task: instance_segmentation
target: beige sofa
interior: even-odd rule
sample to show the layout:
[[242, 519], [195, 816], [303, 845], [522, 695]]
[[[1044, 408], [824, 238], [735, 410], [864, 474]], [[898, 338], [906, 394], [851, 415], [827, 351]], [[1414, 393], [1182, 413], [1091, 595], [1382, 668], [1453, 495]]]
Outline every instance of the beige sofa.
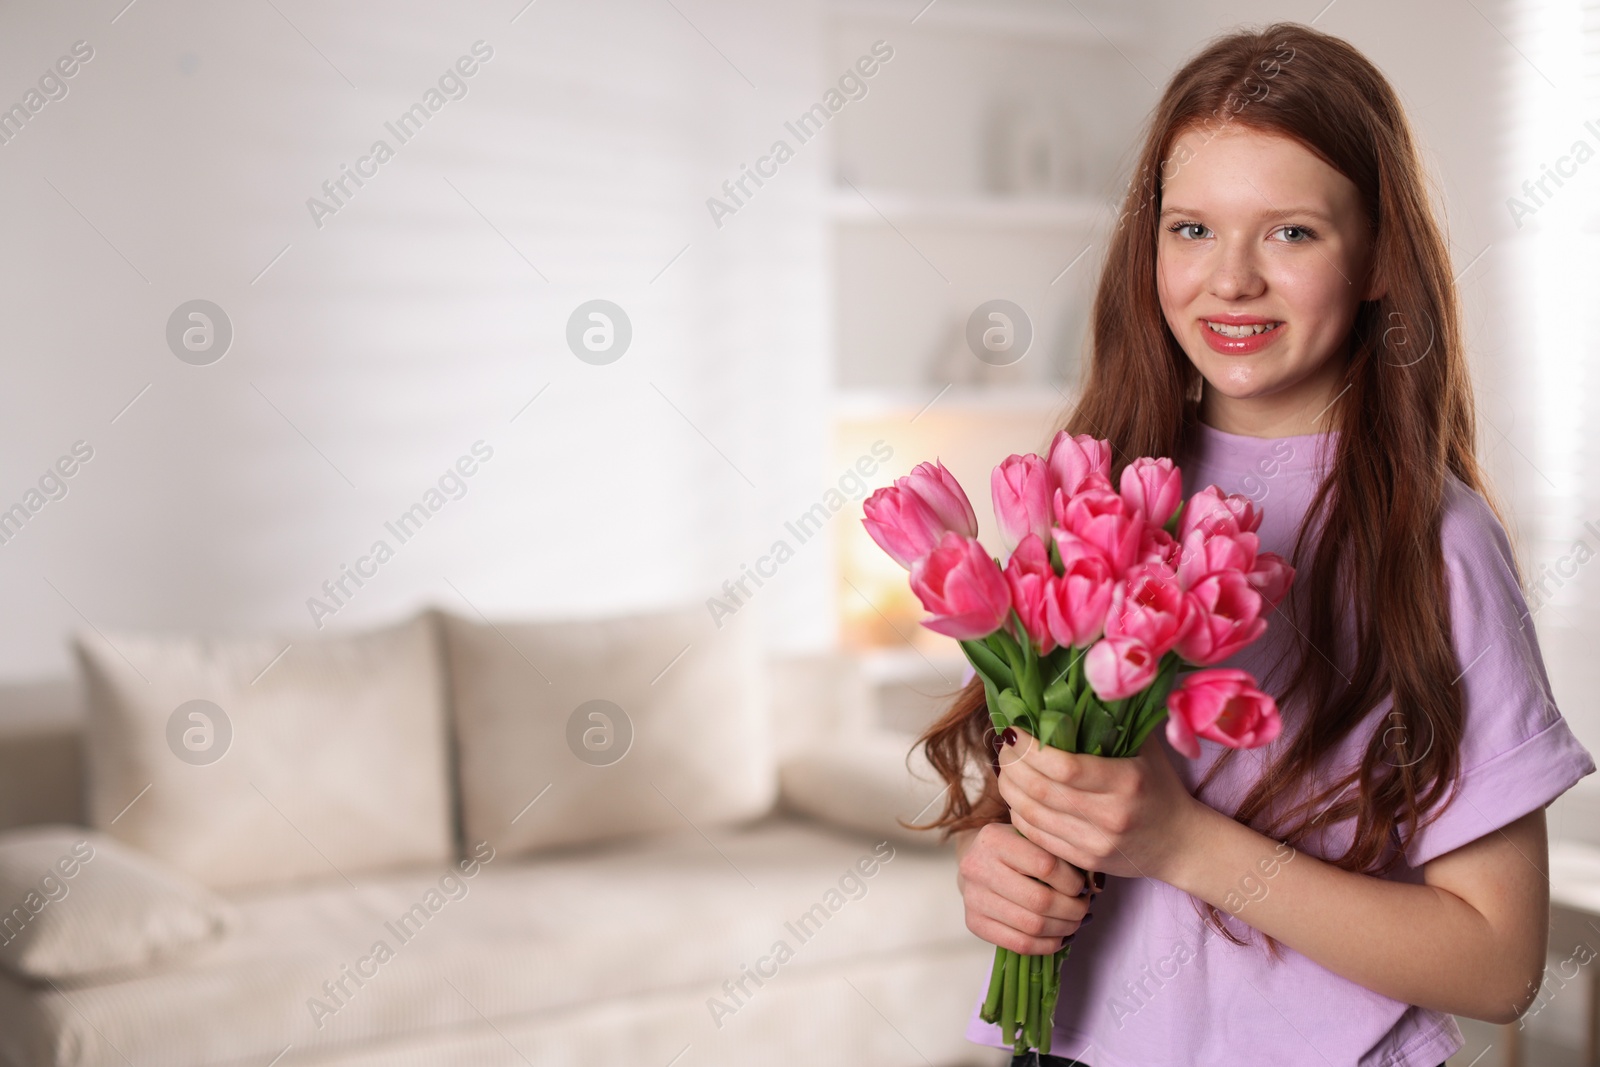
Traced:
[[[951, 851], [894, 825], [938, 800], [939, 787], [904, 768], [909, 739], [840, 722], [842, 664], [824, 657], [767, 664], [732, 625], [717, 631], [696, 606], [613, 619], [499, 623], [430, 610], [391, 626], [309, 640], [85, 632], [75, 636], [76, 675], [0, 690], [0, 887], [55, 886], [60, 894], [1, 901], [0, 1064], [158, 1067], [427, 1065], [997, 1064], [1009, 1057], [965, 1042], [961, 1034], [993, 953], [963, 925]], [[76, 839], [93, 860], [49, 865], [49, 850]]]

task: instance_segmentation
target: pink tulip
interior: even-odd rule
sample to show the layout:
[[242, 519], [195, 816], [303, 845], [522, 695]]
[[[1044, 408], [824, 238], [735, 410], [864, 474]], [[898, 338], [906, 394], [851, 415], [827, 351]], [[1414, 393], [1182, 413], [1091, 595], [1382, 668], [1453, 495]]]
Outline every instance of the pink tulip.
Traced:
[[1107, 637], [1135, 637], [1158, 659], [1185, 635], [1193, 617], [1185, 608], [1184, 593], [1175, 578], [1165, 574], [1157, 566], [1143, 565], [1133, 569], [1114, 587], [1105, 623]]
[[1135, 637], [1108, 637], [1092, 645], [1084, 658], [1084, 674], [1094, 692], [1103, 701], [1119, 700], [1136, 694], [1151, 684], [1157, 672], [1160, 657]]
[[910, 473], [895, 482], [913, 492], [932, 508], [945, 528], [968, 538], [978, 536], [978, 525], [975, 512], [966, 494], [958, 482], [942, 464], [937, 462], [931, 464], [927, 462], [919, 463]]
[[1190, 758], [1198, 758], [1200, 751], [1197, 738], [1204, 737], [1233, 748], [1256, 748], [1270, 743], [1281, 732], [1281, 719], [1274, 699], [1256, 687], [1254, 678], [1245, 671], [1228, 668], [1214, 668], [1190, 673], [1168, 696], [1167, 738], [1174, 749]]
[[863, 525], [876, 543], [902, 567], [910, 569], [914, 562], [934, 550], [946, 528], [935, 511], [916, 493], [900, 483], [876, 489], [865, 501]]
[[1181, 558], [1180, 544], [1160, 526], [1146, 524], [1142, 532], [1140, 545], [1135, 557], [1135, 565], [1146, 564], [1158, 566], [1166, 573], [1175, 575]]
[[1243, 574], [1232, 570], [1222, 570], [1205, 577], [1184, 595], [1185, 632], [1175, 645], [1180, 655], [1188, 662], [1203, 666], [1209, 666], [1229, 657], [1252, 642], [1266, 630], [1267, 623], [1260, 615], [1266, 604]]
[[1063, 429], [1053, 439], [1046, 462], [1055, 479], [1055, 485], [1069, 497], [1076, 493], [1086, 478], [1096, 473], [1105, 478], [1108, 486], [1111, 466], [1111, 449], [1108, 441], [1085, 434], [1073, 436]]
[[1058, 541], [1058, 550], [1062, 558], [1064, 572], [1054, 580], [1053, 595], [1046, 599], [1046, 623], [1052, 637], [1058, 645], [1084, 647], [1101, 636], [1116, 580], [1110, 566], [1097, 550], [1081, 541]]
[[1178, 531], [1180, 540], [1186, 541], [1190, 531], [1198, 528], [1204, 530], [1208, 536], [1217, 533], [1253, 532], [1258, 529], [1261, 519], [1261, 512], [1249, 498], [1236, 494], [1224, 494], [1214, 485], [1209, 485], [1190, 497], [1180, 520]]
[[1048, 607], [1055, 601], [1057, 580], [1045, 544], [1038, 534], [1028, 533], [1023, 537], [1010, 557], [1004, 573], [1014, 607], [1027, 634], [1038, 647], [1041, 654], [1048, 654], [1057, 646], [1047, 622]]
[[923, 621], [923, 625], [936, 632], [961, 640], [980, 639], [997, 630], [1007, 620], [1011, 607], [1010, 591], [1004, 574], [985, 548], [976, 540], [948, 531], [943, 534], [936, 548], [911, 564], [910, 585], [923, 605], [935, 618]]
[[876, 543], [902, 566], [908, 569], [914, 561], [932, 551], [946, 530], [967, 538], [977, 537], [976, 515], [963, 489], [942, 465], [924, 462], [916, 466], [910, 474], [897, 479], [893, 485], [879, 488], [863, 504], [863, 524]]
[[1093, 489], [1103, 491], [1116, 492], [1108, 476], [1099, 470], [1091, 470], [1078, 485], [1073, 495]]
[[1250, 583], [1271, 607], [1276, 608], [1281, 602], [1291, 586], [1295, 571], [1280, 555], [1270, 552], [1257, 554], [1253, 568], [1244, 575]]
[[1122, 469], [1120, 480], [1121, 495], [1128, 503], [1141, 511], [1147, 522], [1157, 527], [1163, 526], [1172, 516], [1182, 499], [1183, 491], [1181, 473], [1170, 458], [1139, 457]]
[[1220, 532], [1209, 535], [1202, 529], [1197, 528], [1190, 531], [1183, 541], [1176, 573], [1184, 589], [1191, 588], [1207, 575], [1223, 571], [1249, 572], [1255, 563], [1259, 539], [1255, 533], [1241, 531], [1237, 533]]
[[1014, 548], [1031, 532], [1043, 538], [1049, 537], [1052, 523], [1051, 506], [1052, 476], [1043, 459], [1032, 453], [1010, 456], [993, 470], [991, 478], [992, 499], [1002, 541], [1008, 550]]
[[1059, 545], [1064, 533], [1090, 544], [1103, 554], [1115, 574], [1120, 576], [1135, 562], [1144, 526], [1142, 515], [1117, 494], [1108, 490], [1088, 489], [1068, 498], [1059, 488], [1055, 497], [1057, 529], [1055, 535]]

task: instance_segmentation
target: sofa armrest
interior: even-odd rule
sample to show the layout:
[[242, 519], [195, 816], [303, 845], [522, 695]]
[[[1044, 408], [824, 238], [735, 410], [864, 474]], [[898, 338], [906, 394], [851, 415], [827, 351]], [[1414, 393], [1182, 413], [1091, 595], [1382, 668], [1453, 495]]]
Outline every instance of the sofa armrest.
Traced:
[[85, 820], [83, 731], [84, 723], [79, 688], [73, 679], [66, 677], [0, 685], [0, 830], [44, 823], [83, 824]]
[[936, 819], [943, 810], [947, 787], [909, 734], [871, 729], [843, 732], [827, 741], [814, 743], [790, 755], [780, 765], [780, 803], [787, 809], [847, 829], [908, 844], [953, 848], [954, 841], [941, 841], [938, 830], [910, 830], [896, 820], [924, 824]]
[[843, 733], [860, 729], [869, 722], [872, 700], [870, 690], [855, 658], [834, 652], [817, 653], [775, 656], [768, 660], [770, 709], [775, 749], [780, 761], [793, 757]]

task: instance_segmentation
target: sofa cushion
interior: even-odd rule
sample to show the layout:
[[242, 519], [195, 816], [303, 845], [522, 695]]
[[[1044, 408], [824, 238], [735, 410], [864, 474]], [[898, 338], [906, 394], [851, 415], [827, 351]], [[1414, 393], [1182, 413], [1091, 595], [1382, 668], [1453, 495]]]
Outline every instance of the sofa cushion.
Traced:
[[447, 653], [458, 759], [463, 830], [466, 842], [488, 841], [503, 853], [522, 854], [545, 848], [756, 818], [770, 809], [776, 798], [776, 771], [763, 682], [748, 625], [716, 626], [701, 605], [605, 618], [530, 622], [482, 621], [440, 612]]
[[[776, 988], [800, 989], [807, 976], [834, 987], [857, 961], [905, 960], [922, 951], [970, 951], [970, 977], [956, 1000], [969, 1005], [994, 953], [966, 930], [951, 850], [909, 849], [774, 812], [759, 822], [701, 832], [688, 826], [636, 842], [617, 842], [517, 859], [478, 845], [465, 870], [456, 865], [362, 878], [359, 890], [339, 882], [225, 894], [241, 912], [237, 932], [184, 967], [74, 989], [30, 988], [0, 976], [0, 1058], [41, 1067], [125, 1067], [126, 1063], [189, 1067], [261, 1067], [289, 1048], [278, 1067], [390, 1041], [373, 1062], [435, 1062], [399, 1056], [406, 1039], [470, 1033], [485, 1023], [507, 1032], [513, 1020], [591, 1018], [628, 998], [692, 995], [693, 1009], [676, 1020], [683, 1037], [661, 1062], [693, 1040], [695, 1063], [718, 1062], [718, 1036], [760, 1018]], [[527, 1062], [581, 1062], [571, 1051], [552, 1058], [527, 1045]], [[777, 979], [760, 990], [745, 976], [752, 968]], [[727, 989], [742, 982], [746, 996], [735, 999]], [[787, 959], [776, 959], [777, 942], [788, 945]]]
[[447, 860], [453, 853], [443, 679], [436, 625], [423, 614], [401, 624], [360, 633], [314, 639], [221, 638], [79, 631], [73, 641], [87, 697], [88, 802], [91, 825], [211, 887], [234, 887], [323, 878], [346, 880], [366, 871]]
[[0, 899], [12, 907], [0, 917], [0, 966], [25, 978], [42, 981], [104, 977], [173, 961], [225, 935], [236, 917], [231, 907], [211, 891], [94, 831], [65, 825], [37, 827], [0, 833]]

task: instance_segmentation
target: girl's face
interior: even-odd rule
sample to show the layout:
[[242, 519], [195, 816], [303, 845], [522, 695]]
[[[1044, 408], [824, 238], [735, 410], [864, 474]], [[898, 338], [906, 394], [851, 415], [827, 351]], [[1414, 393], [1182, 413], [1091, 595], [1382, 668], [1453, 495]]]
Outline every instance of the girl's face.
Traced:
[[1354, 184], [1295, 140], [1235, 124], [1210, 137], [1192, 129], [1180, 134], [1165, 166], [1157, 243], [1157, 286], [1165, 321], [1204, 380], [1201, 418], [1223, 431], [1258, 436], [1283, 436], [1323, 430], [1319, 418], [1342, 391], [1348, 339], [1359, 302], [1383, 295], [1370, 280], [1371, 237]]

